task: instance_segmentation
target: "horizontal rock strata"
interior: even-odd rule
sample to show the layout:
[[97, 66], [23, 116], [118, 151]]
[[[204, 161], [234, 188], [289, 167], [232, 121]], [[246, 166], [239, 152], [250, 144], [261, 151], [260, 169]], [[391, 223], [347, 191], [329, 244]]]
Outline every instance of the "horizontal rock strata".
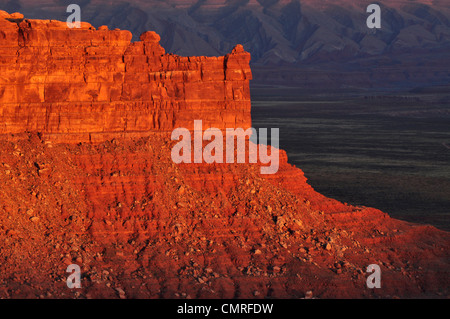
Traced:
[[205, 127], [215, 127], [222, 129], [229, 127], [251, 127], [249, 81], [252, 77], [249, 65], [250, 55], [238, 44], [229, 55], [218, 57], [185, 57], [169, 54], [159, 45], [160, 36], [153, 32], [146, 32], [140, 36], [141, 41], [131, 42], [132, 35], [129, 31], [109, 30], [105, 26], [96, 29], [87, 23], [82, 23], [80, 29], [69, 29], [65, 22], [50, 20], [23, 20], [14, 15], [4, 17], [0, 19], [0, 134], [14, 134], [26, 132], [40, 132], [49, 139], [64, 142], [101, 141], [120, 136], [140, 136], [152, 132], [170, 131], [177, 127], [193, 128], [193, 119], [202, 119]]

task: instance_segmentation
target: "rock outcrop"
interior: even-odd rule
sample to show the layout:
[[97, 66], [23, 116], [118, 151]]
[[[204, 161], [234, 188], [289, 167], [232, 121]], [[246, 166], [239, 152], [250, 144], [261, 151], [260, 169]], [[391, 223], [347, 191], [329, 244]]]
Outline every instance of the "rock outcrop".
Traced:
[[[171, 158], [171, 150], [175, 143], [165, 134], [151, 134], [169, 130], [178, 125], [189, 127], [195, 118], [220, 128], [250, 125], [248, 54], [238, 45], [230, 55], [220, 58], [184, 58], [165, 54], [158, 44], [159, 36], [151, 32], [144, 33], [139, 42], [130, 43], [130, 34], [125, 31], [96, 30], [85, 24], [78, 30], [68, 30], [61, 22], [22, 20], [21, 16], [0, 14], [1, 83], [0, 88], [0, 123], [3, 137], [0, 142], [0, 298], [300, 298], [312, 296], [322, 298], [351, 297], [449, 297], [448, 268], [450, 235], [434, 228], [399, 221], [376, 209], [346, 205], [317, 193], [308, 184], [302, 171], [289, 163], [285, 152], [280, 151], [279, 171], [272, 175], [260, 175], [260, 164], [175, 164]], [[369, 289], [366, 285], [366, 266], [376, 263], [382, 269], [382, 289]], [[66, 284], [66, 267], [74, 262], [82, 271], [82, 289], [70, 290]]]
[[131, 42], [132, 34], [128, 31], [110, 30], [106, 27], [94, 28], [89, 23], [82, 23], [80, 29], [69, 29], [65, 22], [50, 20], [23, 20], [21, 16], [4, 14], [0, 21], [0, 134], [14, 134], [28, 132], [40, 132], [48, 139], [63, 142], [98, 142], [121, 136], [140, 136], [153, 132], [170, 131], [177, 127], [192, 128], [194, 119], [202, 119], [205, 125], [222, 129], [229, 127], [240, 127], [247, 128], [251, 126], [249, 81], [252, 77], [249, 65], [250, 55], [238, 44], [229, 55], [221, 57], [182, 57], [166, 53], [159, 43], [160, 38], [155, 32], [146, 32], [141, 35], [141, 41]]

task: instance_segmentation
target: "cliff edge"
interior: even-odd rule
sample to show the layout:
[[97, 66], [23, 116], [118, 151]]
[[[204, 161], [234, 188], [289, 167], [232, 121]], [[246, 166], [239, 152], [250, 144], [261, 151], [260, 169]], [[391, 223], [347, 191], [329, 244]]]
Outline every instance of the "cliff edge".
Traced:
[[[312, 189], [301, 170], [289, 164], [285, 151], [280, 151], [279, 170], [275, 175], [260, 175], [260, 164], [175, 164], [171, 158], [171, 150], [175, 143], [165, 133], [178, 126], [191, 127], [195, 118], [218, 128], [250, 126], [249, 55], [239, 45], [227, 56], [218, 58], [182, 57], [166, 54], [158, 44], [159, 36], [151, 32], [143, 33], [141, 41], [130, 43], [131, 35], [128, 31], [96, 29], [85, 23], [80, 30], [68, 30], [61, 21], [24, 20], [21, 15], [0, 12], [0, 260], [0, 298], [339, 298], [354, 297], [376, 298], [415, 297], [448, 298], [450, 234], [432, 227], [399, 221], [374, 208], [351, 206], [323, 196]], [[81, 289], [68, 289], [66, 267], [74, 263], [80, 266], [82, 274]], [[381, 288], [371, 289], [366, 286], [367, 266], [378, 264], [382, 272]]]
[[192, 128], [194, 119], [202, 119], [205, 126], [218, 128], [237, 127], [247, 128], [251, 126], [249, 81], [252, 75], [249, 67], [250, 55], [241, 45], [236, 46], [230, 54], [220, 57], [185, 57], [169, 54], [159, 45], [160, 36], [153, 32], [144, 32], [138, 42], [131, 42], [132, 35], [129, 31], [109, 30], [106, 26], [96, 29], [87, 23], [81, 23], [81, 27], [70, 29], [65, 22], [50, 20], [28, 20], [17, 14], [10, 15], [4, 12], [0, 16], [0, 134], [14, 134], [28, 132], [41, 132], [47, 139], [63, 142], [99, 142], [119, 136], [138, 137], [152, 132], [171, 131], [177, 127]]

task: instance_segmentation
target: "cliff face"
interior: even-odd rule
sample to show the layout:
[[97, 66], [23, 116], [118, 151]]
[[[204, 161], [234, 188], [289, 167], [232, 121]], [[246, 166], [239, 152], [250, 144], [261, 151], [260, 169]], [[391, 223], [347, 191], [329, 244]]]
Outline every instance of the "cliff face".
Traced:
[[[162, 44], [167, 50], [184, 56], [195, 55], [200, 51], [204, 55], [222, 55], [231, 51], [235, 43], [242, 43], [252, 56], [255, 84], [295, 86], [310, 89], [320, 89], [324, 87], [366, 89], [394, 88], [404, 90], [433, 85], [444, 85], [450, 82], [448, 50], [450, 43], [450, 5], [448, 0], [377, 0], [382, 9], [382, 28], [375, 32], [366, 26], [366, 8], [374, 0], [362, 0], [358, 1], [340, 0], [319, 1], [313, 0], [238, 0], [228, 1], [206, 0], [144, 0], [120, 1], [100, 0], [84, 0], [79, 3], [82, 9], [84, 19], [96, 26], [105, 25], [130, 30], [136, 40], [144, 30], [153, 30], [162, 36]], [[45, 0], [46, 5], [42, 7], [42, 2], [33, 0], [2, 0], [1, 5], [3, 10], [19, 10], [30, 18], [48, 17], [64, 21], [67, 17], [66, 9], [68, 2], [61, 0]], [[284, 66], [284, 70], [280, 70], [279, 66]]]
[[[194, 119], [202, 119], [206, 125], [221, 128], [251, 125], [248, 84], [251, 74], [248, 67], [249, 55], [239, 46], [229, 55], [219, 58], [184, 58], [164, 54], [154, 33], [144, 33], [139, 42], [130, 43], [130, 34], [125, 31], [94, 30], [86, 24], [79, 30], [67, 30], [61, 22], [23, 20], [20, 16], [6, 16], [9, 20], [0, 19], [1, 79], [0, 124], [3, 135], [0, 142], [0, 298], [207, 298], [300, 298], [308, 291], [319, 297], [444, 297], [449, 295], [448, 266], [450, 235], [432, 227], [415, 225], [393, 219], [377, 209], [346, 205], [317, 193], [308, 184], [302, 171], [288, 163], [286, 152], [280, 151], [278, 173], [270, 175], [260, 175], [260, 164], [175, 164], [171, 158], [171, 150], [175, 144], [166, 134], [150, 134], [169, 131], [176, 126], [191, 128]], [[82, 290], [69, 290], [66, 285], [66, 266], [77, 263], [82, 271]], [[382, 270], [382, 289], [371, 290], [366, 287], [366, 267], [375, 262]], [[49, 140], [80, 143], [54, 143]]]
[[205, 126], [218, 128], [237, 127], [251, 127], [249, 81], [252, 75], [249, 67], [250, 55], [240, 46], [236, 46], [231, 53], [223, 57], [182, 57], [166, 53], [159, 43], [160, 37], [152, 31], [141, 34], [141, 41], [130, 42], [132, 36], [129, 31], [111, 30], [101, 26], [98, 30], [83, 22], [80, 29], [69, 29], [65, 22], [42, 20], [24, 20], [6, 16], [7, 20], [0, 18], [0, 48], [1, 52], [0, 71], [0, 134], [14, 134], [26, 132], [41, 132], [46, 138], [63, 142], [102, 141], [109, 138], [121, 136], [138, 136], [157, 131], [170, 131], [177, 127], [193, 128], [193, 119], [202, 119]]

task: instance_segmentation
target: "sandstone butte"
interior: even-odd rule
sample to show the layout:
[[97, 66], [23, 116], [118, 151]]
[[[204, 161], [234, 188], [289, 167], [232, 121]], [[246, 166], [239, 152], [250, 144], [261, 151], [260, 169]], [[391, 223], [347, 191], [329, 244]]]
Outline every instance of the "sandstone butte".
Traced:
[[[26, 20], [20, 13], [11, 14], [1, 11], [0, 19], [0, 298], [268, 298], [379, 298], [412, 297], [449, 298], [449, 234], [427, 225], [418, 225], [394, 219], [374, 208], [351, 206], [323, 196], [310, 187], [302, 171], [288, 163], [286, 152], [280, 151], [280, 169], [276, 175], [260, 175], [260, 164], [174, 164], [169, 154], [174, 143], [168, 133], [175, 127], [192, 127], [194, 119], [202, 119], [205, 127], [251, 127], [249, 83], [251, 78], [250, 55], [239, 45], [225, 57], [182, 57], [165, 53], [155, 32], [145, 32], [137, 42], [131, 42], [131, 32], [93, 27], [85, 22], [80, 29], [68, 29], [65, 23], [51, 20]], [[66, 267], [73, 262], [81, 266], [83, 288], [70, 290], [66, 285]], [[382, 272], [382, 289], [366, 288], [366, 267], [378, 263]]]

